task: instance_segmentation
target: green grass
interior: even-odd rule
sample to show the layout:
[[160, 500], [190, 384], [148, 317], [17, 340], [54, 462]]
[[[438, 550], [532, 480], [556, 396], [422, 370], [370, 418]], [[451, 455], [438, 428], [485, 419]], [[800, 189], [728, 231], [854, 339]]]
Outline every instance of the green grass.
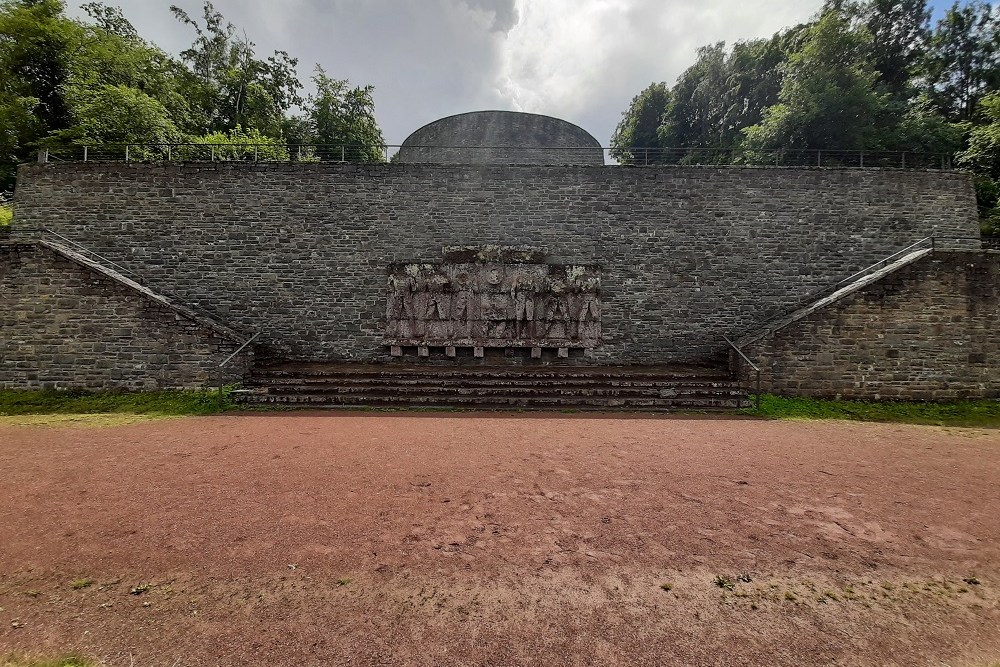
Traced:
[[0, 206], [0, 228], [5, 228], [10, 226], [12, 220], [13, 212], [11, 208], [4, 206]]
[[0, 415], [75, 414], [109, 413], [155, 415], [198, 415], [215, 414], [234, 407], [228, 389], [223, 391], [221, 405], [216, 391], [173, 391], [125, 393], [111, 392], [98, 393], [72, 390], [62, 391], [0, 391]]
[[975, 427], [1000, 427], [1000, 400], [982, 400], [947, 403], [889, 402], [874, 402], [814, 399], [810, 398], [785, 398], [763, 394], [759, 411], [752, 408], [743, 411], [747, 414], [778, 419], [826, 419]]

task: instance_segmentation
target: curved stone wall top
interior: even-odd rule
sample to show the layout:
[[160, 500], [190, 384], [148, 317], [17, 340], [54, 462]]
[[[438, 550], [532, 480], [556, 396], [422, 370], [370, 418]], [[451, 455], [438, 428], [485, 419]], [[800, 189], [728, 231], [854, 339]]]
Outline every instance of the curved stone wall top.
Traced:
[[544, 115], [506, 111], [479, 111], [460, 114], [440, 119], [418, 129], [405, 140], [395, 158], [398, 163], [573, 165], [604, 165], [604, 158], [600, 143], [585, 130], [564, 120]]

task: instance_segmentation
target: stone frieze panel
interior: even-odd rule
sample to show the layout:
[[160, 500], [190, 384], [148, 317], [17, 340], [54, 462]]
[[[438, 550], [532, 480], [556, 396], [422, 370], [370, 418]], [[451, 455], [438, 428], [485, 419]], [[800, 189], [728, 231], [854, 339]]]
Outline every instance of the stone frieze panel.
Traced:
[[451, 263], [395, 265], [389, 268], [385, 332], [385, 343], [396, 346], [519, 347], [593, 348], [601, 343], [600, 269], [592, 266], [567, 266], [528, 262], [504, 263], [489, 261], [467, 261]]

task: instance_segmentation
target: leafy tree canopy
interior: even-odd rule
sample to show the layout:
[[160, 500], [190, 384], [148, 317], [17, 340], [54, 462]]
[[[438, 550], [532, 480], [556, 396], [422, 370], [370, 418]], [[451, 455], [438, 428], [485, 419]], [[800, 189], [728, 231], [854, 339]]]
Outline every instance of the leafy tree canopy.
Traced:
[[[92, 143], [200, 143], [225, 137], [240, 141], [259, 140], [267, 152], [292, 140], [311, 141], [319, 139], [377, 146], [383, 143], [375, 117], [371, 86], [354, 88], [324, 75], [317, 83], [327, 86], [310, 99], [299, 118], [295, 114], [305, 103], [296, 70], [298, 61], [282, 50], [260, 58], [252, 41], [222, 16], [208, 0], [197, 20], [174, 6], [172, 15], [191, 28], [195, 39], [176, 59], [141, 37], [119, 8], [92, 1], [82, 6], [90, 20], [69, 19], [63, 0], [0, 0], [0, 191], [12, 187], [16, 166], [42, 147], [57, 149]], [[357, 149], [350, 159], [381, 159], [382, 151]], [[323, 116], [322, 131], [315, 120]]]

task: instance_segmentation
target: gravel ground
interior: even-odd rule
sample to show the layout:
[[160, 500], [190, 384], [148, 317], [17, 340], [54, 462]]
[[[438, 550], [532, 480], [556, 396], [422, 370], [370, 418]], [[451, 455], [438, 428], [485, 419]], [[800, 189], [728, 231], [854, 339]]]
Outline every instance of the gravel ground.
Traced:
[[1000, 657], [1000, 431], [828, 422], [776, 422], [730, 419], [631, 419], [618, 417], [287, 413], [180, 419], [89, 428], [69, 424], [0, 426], [0, 651], [81, 652], [115, 665], [566, 665], [940, 665], [980, 667]]

